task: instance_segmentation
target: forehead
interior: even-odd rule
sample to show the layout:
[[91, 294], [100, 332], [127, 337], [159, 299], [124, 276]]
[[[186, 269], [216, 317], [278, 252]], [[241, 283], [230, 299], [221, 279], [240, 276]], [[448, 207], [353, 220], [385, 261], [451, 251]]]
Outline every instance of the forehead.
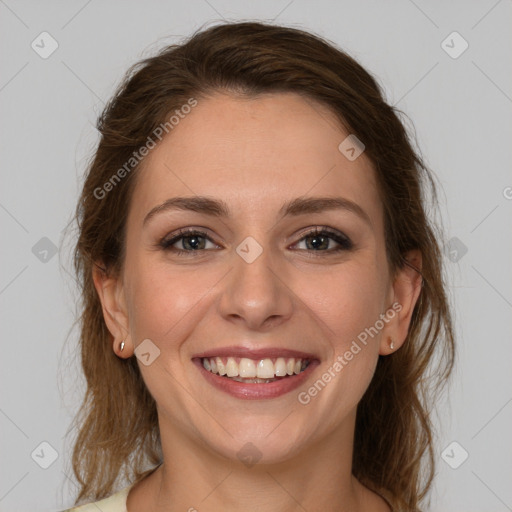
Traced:
[[237, 216], [245, 215], [254, 218], [277, 212], [284, 202], [302, 196], [341, 196], [357, 203], [368, 213], [376, 230], [381, 222], [381, 208], [372, 164], [364, 153], [352, 162], [337, 148], [348, 135], [331, 111], [321, 104], [292, 93], [267, 94], [249, 98], [219, 93], [198, 100], [197, 104], [147, 156], [137, 178], [130, 215], [140, 221], [148, 210], [174, 196], [209, 196], [221, 199], [230, 205]]

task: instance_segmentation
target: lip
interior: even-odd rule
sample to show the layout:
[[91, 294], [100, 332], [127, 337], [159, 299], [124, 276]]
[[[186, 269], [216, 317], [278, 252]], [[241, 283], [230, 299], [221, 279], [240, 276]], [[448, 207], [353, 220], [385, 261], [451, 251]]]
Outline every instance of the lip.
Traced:
[[319, 358], [313, 354], [287, 349], [272, 348], [250, 349], [246, 347], [235, 346], [231, 347], [224, 347], [216, 349], [212, 349], [204, 352], [193, 355], [191, 359], [199, 358], [226, 357], [230, 357], [246, 358], [255, 360], [259, 360], [267, 358], [271, 359], [279, 357], [292, 358], [308, 359], [311, 361], [316, 360]]
[[[194, 357], [193, 361], [205, 379], [212, 385], [218, 389], [236, 398], [248, 400], [259, 400], [276, 398], [292, 391], [305, 382], [320, 363], [318, 359], [310, 359], [310, 363], [306, 369], [300, 373], [292, 376], [285, 377], [271, 383], [246, 383], [235, 381], [220, 375], [214, 374], [203, 367], [201, 357], [216, 357], [213, 355], [209, 356], [206, 355]], [[217, 351], [214, 354], [223, 357], [224, 355]], [[265, 354], [268, 358], [270, 351], [266, 350]], [[279, 354], [283, 355], [285, 351], [280, 351]], [[301, 357], [299, 356], [285, 356], [288, 357]], [[232, 351], [230, 354], [235, 355]], [[249, 357], [245, 355], [243, 357]]]

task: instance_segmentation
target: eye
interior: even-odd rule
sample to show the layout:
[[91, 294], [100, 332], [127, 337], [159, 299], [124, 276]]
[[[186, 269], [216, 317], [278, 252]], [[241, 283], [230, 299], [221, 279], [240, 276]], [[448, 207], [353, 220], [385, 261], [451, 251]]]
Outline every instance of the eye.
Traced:
[[[187, 253], [188, 254], [204, 250], [210, 250], [218, 247], [208, 236], [205, 232], [199, 230], [185, 229], [186, 230], [181, 230], [170, 238], [165, 238], [160, 242], [160, 246], [165, 250], [174, 252], [179, 255]], [[212, 244], [208, 247], [208, 243]]]
[[334, 231], [328, 228], [321, 227], [323, 228], [316, 228], [305, 235], [294, 245], [296, 246], [304, 244], [305, 248], [301, 248], [298, 250], [305, 250], [315, 252], [324, 252], [331, 253], [345, 250], [349, 250], [353, 248], [353, 244], [349, 238], [340, 232]]

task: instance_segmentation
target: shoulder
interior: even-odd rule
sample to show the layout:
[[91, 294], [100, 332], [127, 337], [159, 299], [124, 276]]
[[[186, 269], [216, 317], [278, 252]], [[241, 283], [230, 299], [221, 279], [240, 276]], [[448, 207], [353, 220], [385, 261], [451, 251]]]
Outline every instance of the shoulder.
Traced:
[[110, 496], [99, 501], [67, 509], [61, 512], [98, 512], [99, 509], [103, 512], [127, 512], [126, 504], [128, 495], [131, 485], [130, 485]]

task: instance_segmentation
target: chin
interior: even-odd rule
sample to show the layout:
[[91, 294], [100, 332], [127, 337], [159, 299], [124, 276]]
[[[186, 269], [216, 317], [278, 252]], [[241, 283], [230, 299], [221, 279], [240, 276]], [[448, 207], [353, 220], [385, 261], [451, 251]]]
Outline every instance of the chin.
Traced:
[[231, 423], [228, 430], [232, 436], [222, 431], [222, 438], [212, 439], [204, 438], [204, 443], [208, 445], [218, 454], [227, 459], [248, 464], [276, 464], [285, 462], [295, 457], [303, 445], [308, 444], [304, 438], [303, 427], [301, 434], [295, 429], [290, 429], [290, 422], [281, 417], [269, 419], [261, 423], [255, 417], [247, 418], [241, 424]]

